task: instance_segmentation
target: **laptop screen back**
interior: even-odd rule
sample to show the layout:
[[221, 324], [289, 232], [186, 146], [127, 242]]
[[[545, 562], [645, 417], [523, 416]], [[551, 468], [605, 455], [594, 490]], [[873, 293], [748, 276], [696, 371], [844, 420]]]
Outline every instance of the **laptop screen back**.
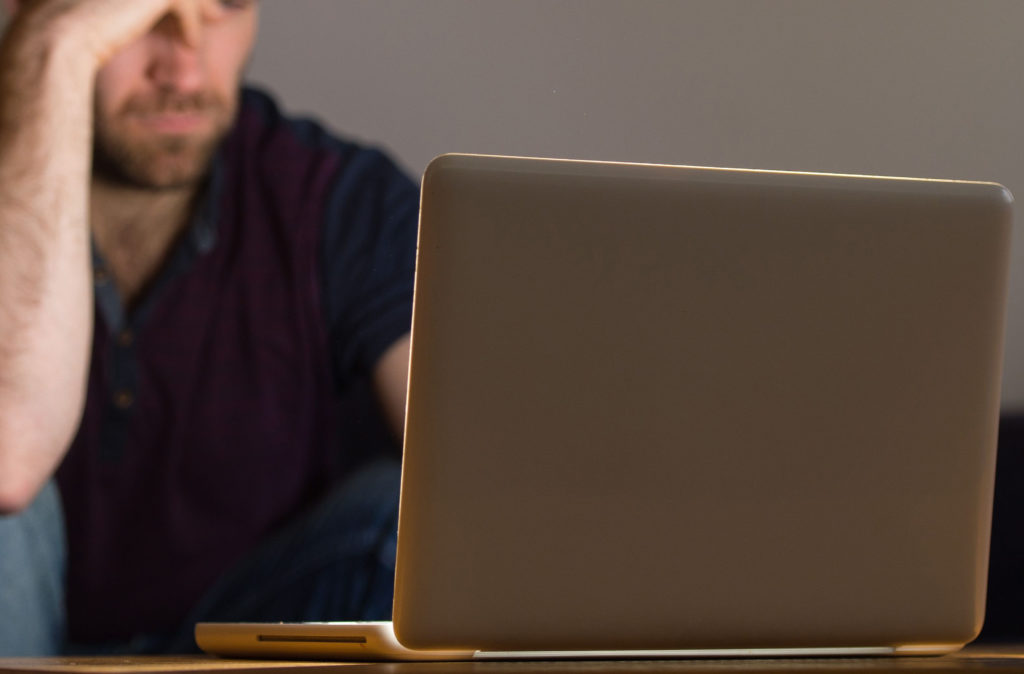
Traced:
[[979, 631], [983, 613], [1000, 383], [1012, 200], [1005, 188], [991, 184], [450, 155], [434, 161], [424, 177], [396, 584], [395, 631], [410, 648], [518, 650], [844, 647], [965, 643]]

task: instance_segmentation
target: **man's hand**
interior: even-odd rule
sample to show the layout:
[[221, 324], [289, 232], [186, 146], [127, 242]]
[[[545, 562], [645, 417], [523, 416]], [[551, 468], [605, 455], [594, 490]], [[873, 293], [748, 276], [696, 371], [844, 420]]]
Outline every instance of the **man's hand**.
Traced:
[[23, 0], [21, 8], [16, 15], [9, 32], [9, 38], [32, 41], [37, 40], [48, 46], [55, 43], [66, 44], [88, 64], [95, 68], [100, 67], [116, 53], [149, 31], [159, 21], [170, 16], [178, 22], [185, 43], [196, 47], [200, 38], [203, 15], [218, 11], [217, 3], [210, 0]]

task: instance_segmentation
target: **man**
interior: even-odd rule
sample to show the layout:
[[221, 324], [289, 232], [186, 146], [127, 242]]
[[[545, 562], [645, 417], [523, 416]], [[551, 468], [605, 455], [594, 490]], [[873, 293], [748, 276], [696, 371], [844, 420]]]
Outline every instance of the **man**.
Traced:
[[[0, 513], [0, 655], [77, 650], [174, 650], [190, 648], [192, 622], [201, 619], [293, 620], [386, 618], [390, 610], [397, 483], [397, 451], [385, 462], [385, 442], [344, 443], [354, 423], [362, 437], [372, 437], [364, 418], [376, 406], [396, 439], [403, 429], [417, 202], [417, 188], [379, 153], [336, 140], [311, 123], [288, 121], [262, 93], [240, 90], [240, 76], [256, 35], [257, 0], [6, 0], [13, 15], [0, 50]], [[67, 525], [67, 634], [64, 625], [62, 530]]]

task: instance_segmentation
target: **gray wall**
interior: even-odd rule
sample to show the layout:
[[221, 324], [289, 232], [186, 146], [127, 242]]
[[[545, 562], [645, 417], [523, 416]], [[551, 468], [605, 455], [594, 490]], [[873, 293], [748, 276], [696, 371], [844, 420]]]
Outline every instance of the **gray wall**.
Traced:
[[[387, 145], [410, 171], [419, 173], [431, 157], [448, 150], [730, 166], [997, 180], [1024, 198], [1024, 37], [1024, 2], [979, 0], [264, 0], [262, 33], [250, 77], [275, 89], [293, 112], [314, 112], [341, 133]], [[1024, 408], [1024, 236], [1016, 237], [1004, 390], [1006, 407]]]
[[[252, 64], [251, 79], [277, 91], [290, 111], [314, 114], [342, 133], [387, 146], [412, 173], [419, 173], [431, 157], [444, 152], [463, 151], [729, 166], [999, 180], [1024, 200], [1024, 1], [1004, 0], [263, 0], [263, 30]], [[1015, 244], [1004, 390], [1005, 407], [1024, 409], [1024, 233], [1018, 233]]]

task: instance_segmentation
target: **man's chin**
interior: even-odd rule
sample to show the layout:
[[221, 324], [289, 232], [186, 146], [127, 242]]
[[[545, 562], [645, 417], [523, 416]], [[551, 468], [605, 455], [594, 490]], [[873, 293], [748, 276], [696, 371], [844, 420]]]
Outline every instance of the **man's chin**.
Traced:
[[127, 177], [135, 187], [157, 191], [191, 189], [196, 187], [203, 181], [209, 170], [209, 161], [201, 164], [191, 164], [183, 165], [179, 164], [155, 165], [148, 167], [143, 171], [139, 171]]
[[97, 147], [94, 156], [94, 173], [98, 178], [127, 187], [138, 189], [156, 191], [189, 189], [197, 187], [208, 173], [213, 153], [212, 148], [204, 147], [173, 151], [148, 151], [137, 148], [127, 152], [110, 152]]

